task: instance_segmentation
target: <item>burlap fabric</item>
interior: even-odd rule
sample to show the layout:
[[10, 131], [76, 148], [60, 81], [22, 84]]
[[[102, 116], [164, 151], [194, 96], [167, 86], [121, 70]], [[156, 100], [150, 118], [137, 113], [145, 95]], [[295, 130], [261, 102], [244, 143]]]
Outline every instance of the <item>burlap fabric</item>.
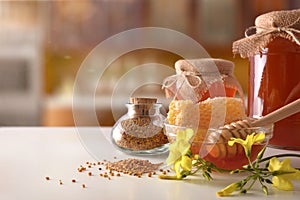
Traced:
[[[271, 42], [274, 38], [279, 37], [285, 38], [300, 45], [300, 8], [295, 10], [275, 11], [264, 14], [257, 17], [255, 21], [255, 26], [248, 28], [245, 33], [245, 38], [238, 40], [233, 43], [233, 54], [239, 54], [243, 57], [249, 57], [259, 53], [264, 48]], [[247, 34], [254, 29], [256, 29], [256, 33], [252, 35]]]
[[207, 88], [212, 84], [218, 82], [223, 85], [223, 82], [226, 77], [232, 76], [234, 65], [231, 61], [221, 59], [203, 58], [202, 59], [180, 60], [175, 63], [176, 74], [168, 77], [164, 80], [163, 85], [167, 98], [172, 97], [175, 99], [187, 99], [191, 100], [196, 103], [201, 99], [205, 92], [207, 92]]

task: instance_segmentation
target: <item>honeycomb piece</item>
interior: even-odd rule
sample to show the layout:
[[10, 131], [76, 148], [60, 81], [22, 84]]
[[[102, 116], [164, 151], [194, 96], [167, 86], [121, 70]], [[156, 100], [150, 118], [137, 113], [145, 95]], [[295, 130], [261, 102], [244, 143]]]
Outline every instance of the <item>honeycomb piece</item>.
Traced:
[[217, 97], [212, 99], [208, 99], [204, 101], [199, 103], [200, 117], [199, 126], [202, 127], [218, 127], [231, 122], [243, 119], [246, 117], [245, 110], [242, 102], [241, 99], [237, 98], [227, 97]]
[[192, 127], [197, 127], [197, 125], [199, 121], [199, 109], [198, 104], [194, 104], [192, 101], [188, 100], [173, 100], [169, 105], [169, 110], [167, 118], [169, 123], [169, 124], [181, 126]]
[[217, 127], [222, 126], [231, 122], [243, 119], [246, 117], [245, 110], [242, 102], [239, 98], [225, 97], [215, 97], [217, 98], [208, 99], [197, 104], [195, 104], [189, 100], [174, 100], [170, 103], [168, 116], [167, 118], [170, 124], [181, 126], [193, 126], [197, 125], [202, 128]]
[[[167, 118], [170, 124], [179, 126], [192, 127], [197, 127], [197, 130], [193, 139], [192, 146], [192, 153], [199, 153], [202, 144], [206, 137], [208, 128], [213, 127], [217, 128], [223, 126], [234, 121], [241, 120], [246, 118], [245, 110], [241, 99], [229, 97], [215, 97], [217, 98], [208, 99], [199, 103], [195, 104], [189, 100], [174, 100], [170, 103], [169, 108], [169, 112]], [[211, 153], [218, 157], [233, 156], [239, 151], [240, 151], [239, 147], [235, 146], [226, 148], [222, 141], [226, 143], [230, 137], [234, 135], [222, 134], [219, 138], [219, 140], [215, 140], [219, 143], [211, 147], [210, 146]], [[233, 136], [237, 137], [237, 135]]]

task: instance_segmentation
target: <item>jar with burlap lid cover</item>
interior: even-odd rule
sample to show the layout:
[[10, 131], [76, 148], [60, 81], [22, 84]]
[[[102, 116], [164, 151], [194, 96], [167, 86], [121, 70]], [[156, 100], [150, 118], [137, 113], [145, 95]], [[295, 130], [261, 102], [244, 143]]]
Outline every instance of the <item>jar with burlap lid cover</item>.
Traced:
[[[240, 57], [248, 57], [250, 66], [249, 68], [248, 109], [248, 115], [251, 117], [261, 117], [295, 100], [300, 98], [300, 13], [300, 9], [292, 10], [274, 11], [258, 16], [255, 21], [255, 26], [248, 28], [245, 33], [246, 37], [233, 43], [233, 53], [242, 55]], [[275, 123], [273, 137], [270, 141], [270, 146], [288, 149], [300, 150], [300, 115], [299, 113]]]
[[202, 58], [198, 59], [180, 60], [175, 63], [176, 74], [168, 77], [164, 80], [163, 84], [163, 88], [165, 91], [167, 97], [171, 97], [177, 100], [191, 100], [195, 103], [205, 100], [209, 98], [220, 97], [231, 97], [238, 96], [243, 99], [243, 92], [240, 85], [236, 79], [233, 74], [234, 67], [234, 63], [230, 61], [222, 59], [212, 58]]
[[178, 131], [187, 127], [194, 129], [194, 135], [190, 142], [191, 142], [191, 151], [196, 154], [200, 152], [203, 144], [207, 137], [208, 129], [212, 127], [219, 127], [225, 124], [245, 118], [245, 112], [243, 100], [244, 99], [242, 89], [239, 83], [233, 74], [234, 67], [234, 63], [228, 60], [213, 58], [202, 58], [198, 59], [179, 60], [175, 64], [176, 74], [168, 77], [164, 80], [163, 85], [167, 97], [173, 98], [169, 105], [169, 110], [165, 126], [165, 130], [170, 142], [172, 143]]

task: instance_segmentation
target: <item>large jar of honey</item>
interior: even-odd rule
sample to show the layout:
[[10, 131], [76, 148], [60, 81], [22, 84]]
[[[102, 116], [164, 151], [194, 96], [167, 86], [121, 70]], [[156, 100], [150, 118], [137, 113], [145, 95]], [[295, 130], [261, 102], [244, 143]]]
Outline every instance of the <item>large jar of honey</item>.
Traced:
[[[249, 70], [248, 105], [248, 115], [255, 118], [263, 116], [299, 98], [300, 98], [300, 10], [292, 10], [290, 11], [274, 11], [257, 17], [255, 23], [256, 33], [234, 43], [233, 48], [233, 53], [240, 53], [242, 57], [249, 57], [249, 61], [250, 65]], [[269, 146], [286, 149], [300, 150], [300, 113], [291, 116], [274, 124], [274, 131], [273, 138], [269, 141]]]

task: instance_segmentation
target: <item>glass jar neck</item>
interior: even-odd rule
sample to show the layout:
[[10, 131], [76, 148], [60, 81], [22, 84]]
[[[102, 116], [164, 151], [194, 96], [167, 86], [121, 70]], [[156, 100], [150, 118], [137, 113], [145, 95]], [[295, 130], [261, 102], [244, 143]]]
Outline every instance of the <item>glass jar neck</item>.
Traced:
[[163, 105], [158, 103], [152, 104], [135, 104], [130, 103], [126, 104], [126, 106], [128, 109], [128, 113], [127, 113], [130, 117], [145, 116], [151, 116], [160, 114], [160, 109], [162, 106]]

